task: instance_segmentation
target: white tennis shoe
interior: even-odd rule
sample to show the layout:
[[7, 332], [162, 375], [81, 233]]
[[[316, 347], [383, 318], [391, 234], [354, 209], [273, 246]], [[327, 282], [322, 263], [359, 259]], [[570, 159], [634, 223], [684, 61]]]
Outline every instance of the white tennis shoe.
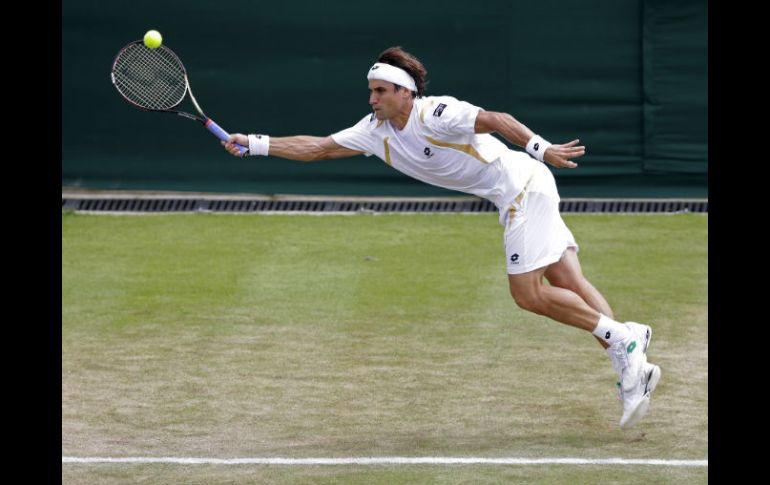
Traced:
[[646, 357], [644, 352], [649, 341], [644, 339], [637, 335], [636, 328], [625, 324], [629, 331], [629, 335], [624, 339], [616, 342], [606, 349], [614, 369], [620, 378], [621, 388], [625, 393], [629, 393], [635, 390], [642, 379], [643, 371], [643, 366], [646, 361]]
[[642, 343], [642, 352], [646, 354], [647, 350], [648, 350], [652, 335], [652, 330], [650, 326], [630, 321], [626, 322], [626, 326], [637, 336]]
[[619, 342], [607, 349], [613, 365], [621, 380], [617, 384], [619, 392], [619, 398], [623, 404], [623, 414], [620, 420], [620, 428], [630, 428], [638, 423], [646, 413], [650, 404], [651, 394], [659, 382], [661, 375], [660, 367], [647, 362], [646, 354], [651, 340], [652, 330], [650, 326], [634, 322], [625, 322], [631, 334], [625, 341]]
[[[636, 335], [642, 343], [643, 353], [646, 354], [649, 348], [652, 335], [652, 329], [650, 326], [634, 322], [626, 322], [626, 324]], [[651, 393], [656, 387], [661, 375], [660, 369], [656, 364], [645, 363], [644, 367], [644, 373], [647, 380], [647, 387], [646, 392]], [[645, 356], [645, 361], [646, 362], [646, 355]]]
[[645, 362], [644, 367], [643, 375], [637, 387], [630, 392], [624, 391], [618, 382], [620, 400], [623, 402], [623, 413], [619, 424], [621, 428], [627, 429], [637, 424], [644, 416], [648, 410], [652, 393], [661, 377], [660, 366]]

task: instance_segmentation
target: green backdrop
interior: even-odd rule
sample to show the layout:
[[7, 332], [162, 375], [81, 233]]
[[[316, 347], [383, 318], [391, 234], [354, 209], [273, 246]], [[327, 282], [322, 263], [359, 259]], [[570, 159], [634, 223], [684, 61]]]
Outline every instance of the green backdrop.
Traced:
[[451, 193], [410, 179], [371, 156], [307, 164], [269, 157], [237, 159], [226, 154], [216, 138], [196, 123], [173, 115], [142, 112], [128, 105], [112, 87], [108, 73], [117, 50], [153, 27], [186, 64], [193, 91], [205, 111], [229, 132], [263, 132], [275, 137], [302, 134], [325, 136], [354, 124], [369, 111], [365, 74], [381, 50], [399, 44], [422, 60], [428, 70], [428, 95], [449, 94], [489, 110], [509, 112], [547, 139], [558, 144], [578, 137], [588, 149], [577, 170], [554, 170], [563, 197], [616, 196], [706, 197], [708, 164], [707, 1], [632, 0], [418, 1], [391, 0], [387, 2], [284, 0], [279, 2], [160, 0], [107, 1], [65, 0], [62, 5], [62, 185], [70, 187], [223, 192], [376, 195], [443, 195]]

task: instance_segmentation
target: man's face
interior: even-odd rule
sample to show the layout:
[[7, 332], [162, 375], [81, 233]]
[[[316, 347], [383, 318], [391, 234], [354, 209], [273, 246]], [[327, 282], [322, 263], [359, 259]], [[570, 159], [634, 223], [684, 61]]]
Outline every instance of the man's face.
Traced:
[[373, 110], [378, 120], [386, 120], [395, 116], [403, 110], [405, 106], [411, 98], [411, 94], [407, 88], [401, 88], [396, 92], [394, 83], [380, 80], [370, 80], [368, 83], [369, 94], [369, 103]]

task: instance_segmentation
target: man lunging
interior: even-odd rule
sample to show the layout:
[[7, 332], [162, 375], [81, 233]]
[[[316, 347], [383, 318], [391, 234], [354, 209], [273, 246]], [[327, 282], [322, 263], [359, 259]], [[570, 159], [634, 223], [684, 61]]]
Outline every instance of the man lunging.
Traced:
[[[571, 160], [586, 154], [578, 139], [564, 144], [551, 144], [507, 113], [488, 111], [450, 96], [424, 96], [427, 71], [419, 60], [398, 46], [384, 51], [367, 73], [371, 111], [353, 126], [326, 137], [302, 136], [280, 137], [234, 133], [224, 147], [233, 155], [240, 156], [233, 142], [249, 147], [250, 155], [269, 155], [298, 161], [312, 161], [373, 154], [395, 169], [429, 184], [486, 198], [499, 208], [499, 222], [504, 228], [504, 246], [510, 292], [517, 305], [523, 309], [592, 333], [605, 349], [619, 378], [618, 388], [624, 408], [619, 426], [626, 428], [635, 425], [646, 414], [652, 393], [661, 377], [660, 367], [647, 362], [646, 353], [653, 333], [649, 326], [633, 322], [614, 321], [612, 309], [602, 295], [583, 275], [577, 254], [579, 246], [558, 212], [559, 196], [553, 175], [543, 162], [558, 168], [574, 168], [578, 165]], [[525, 148], [526, 153], [510, 149], [490, 133], [497, 133], [513, 144]]]

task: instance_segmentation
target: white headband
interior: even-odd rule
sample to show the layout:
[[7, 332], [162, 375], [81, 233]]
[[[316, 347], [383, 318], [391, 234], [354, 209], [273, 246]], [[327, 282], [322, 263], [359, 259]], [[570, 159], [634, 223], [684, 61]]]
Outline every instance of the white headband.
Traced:
[[414, 79], [404, 70], [398, 67], [389, 64], [381, 63], [375, 63], [370, 69], [367, 75], [367, 80], [381, 80], [391, 82], [400, 86], [402, 86], [412, 91], [417, 91], [416, 85]]

